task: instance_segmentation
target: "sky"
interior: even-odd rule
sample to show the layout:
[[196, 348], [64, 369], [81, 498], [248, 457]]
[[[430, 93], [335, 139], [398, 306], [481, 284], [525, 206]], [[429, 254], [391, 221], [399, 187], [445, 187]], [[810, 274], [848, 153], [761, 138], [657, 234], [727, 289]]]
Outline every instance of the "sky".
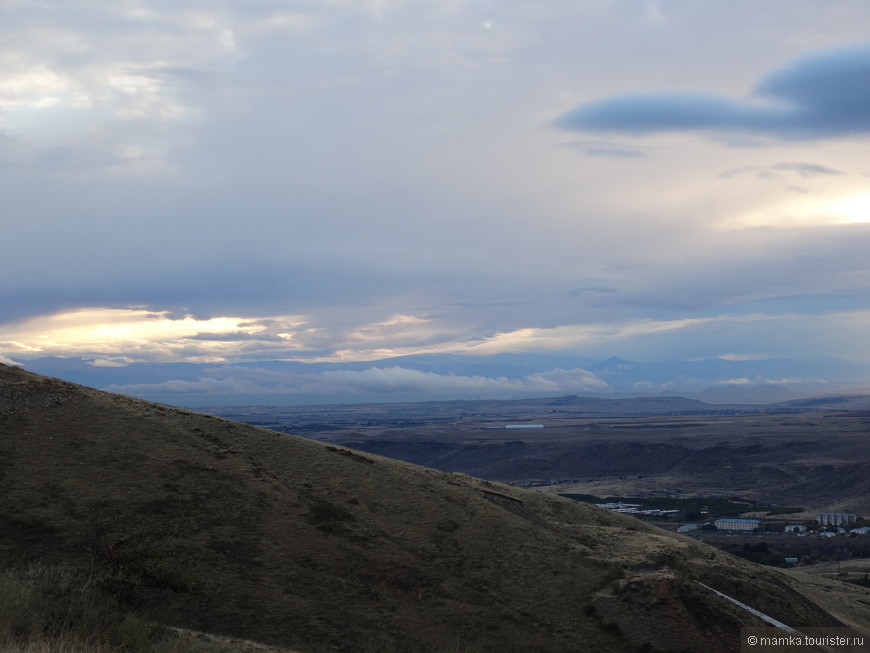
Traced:
[[123, 366], [134, 362], [367, 361], [420, 353], [486, 354], [525, 352], [644, 361], [834, 356], [870, 363], [870, 42], [870, 7], [862, 0], [735, 0], [725, 3], [690, 0], [444, 0], [0, 1], [0, 187], [3, 255], [0, 259], [0, 362], [22, 363], [45, 356], [82, 357], [97, 366]]

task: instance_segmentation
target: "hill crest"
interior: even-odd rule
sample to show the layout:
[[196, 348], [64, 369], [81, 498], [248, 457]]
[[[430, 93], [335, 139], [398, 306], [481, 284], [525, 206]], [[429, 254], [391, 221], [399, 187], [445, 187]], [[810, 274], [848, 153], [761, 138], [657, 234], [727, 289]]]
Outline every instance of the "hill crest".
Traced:
[[0, 558], [5, 566], [25, 560], [112, 565], [138, 576], [133, 599], [147, 615], [170, 624], [307, 650], [420, 650], [480, 650], [623, 651], [644, 646], [667, 649], [733, 651], [740, 627], [761, 625], [757, 618], [703, 588], [699, 581], [792, 625], [834, 625], [840, 623], [783, 573], [756, 566], [626, 517], [557, 497], [430, 469], [167, 406], [99, 391], [0, 365]]

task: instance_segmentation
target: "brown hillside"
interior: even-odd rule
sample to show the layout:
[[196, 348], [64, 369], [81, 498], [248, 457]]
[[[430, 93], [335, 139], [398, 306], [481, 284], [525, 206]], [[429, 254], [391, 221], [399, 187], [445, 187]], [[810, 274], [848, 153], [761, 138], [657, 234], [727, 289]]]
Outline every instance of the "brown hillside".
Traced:
[[839, 623], [807, 595], [794, 590], [789, 576], [741, 561], [696, 542], [584, 504], [421, 467], [187, 411], [94, 390], [0, 365], [0, 562], [8, 566], [36, 559], [106, 566], [118, 571], [119, 592], [145, 613], [168, 624], [313, 651], [463, 651], [626, 651], [647, 649], [737, 651], [740, 626], [760, 625], [759, 619], [701, 586], [700, 581], [792, 626], [833, 625]]

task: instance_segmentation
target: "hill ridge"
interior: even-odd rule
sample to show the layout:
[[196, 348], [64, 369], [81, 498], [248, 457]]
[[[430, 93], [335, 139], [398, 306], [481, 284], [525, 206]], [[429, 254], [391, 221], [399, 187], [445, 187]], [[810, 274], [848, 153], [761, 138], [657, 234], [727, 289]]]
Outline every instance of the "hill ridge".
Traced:
[[840, 623], [782, 573], [747, 563], [694, 541], [659, 530], [630, 518], [564, 499], [457, 474], [447, 474], [374, 455], [44, 377], [0, 365], [0, 561], [4, 566], [29, 560], [108, 566], [131, 584], [128, 598], [145, 614], [164, 623], [305, 650], [480, 650], [623, 651], [643, 647], [734, 652], [740, 627], [762, 625], [749, 615], [699, 587], [698, 580], [790, 625], [836, 625]]

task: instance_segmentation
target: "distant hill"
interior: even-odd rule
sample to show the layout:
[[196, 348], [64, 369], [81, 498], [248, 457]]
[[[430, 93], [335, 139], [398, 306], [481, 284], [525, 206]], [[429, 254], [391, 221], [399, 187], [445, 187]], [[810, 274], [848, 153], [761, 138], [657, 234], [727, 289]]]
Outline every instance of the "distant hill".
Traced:
[[782, 409], [815, 411], [864, 411], [870, 413], [870, 395], [866, 394], [819, 394], [819, 395], [807, 398], [794, 399], [773, 405], [771, 409]]
[[684, 396], [710, 403], [721, 404], [745, 404], [768, 405], [793, 400], [799, 396], [795, 390], [775, 384], [757, 385], [727, 385], [723, 384], [695, 392], [687, 392]]
[[823, 606], [821, 594], [785, 573], [753, 565], [696, 542], [584, 504], [410, 464], [119, 395], [110, 394], [0, 365], [0, 563], [9, 568], [33, 562], [107, 569], [117, 581], [115, 588], [136, 611], [159, 622], [309, 651], [595, 651], [674, 650], [737, 651], [740, 627], [763, 625], [759, 618], [707, 589], [711, 587], [795, 627], [840, 624]]

